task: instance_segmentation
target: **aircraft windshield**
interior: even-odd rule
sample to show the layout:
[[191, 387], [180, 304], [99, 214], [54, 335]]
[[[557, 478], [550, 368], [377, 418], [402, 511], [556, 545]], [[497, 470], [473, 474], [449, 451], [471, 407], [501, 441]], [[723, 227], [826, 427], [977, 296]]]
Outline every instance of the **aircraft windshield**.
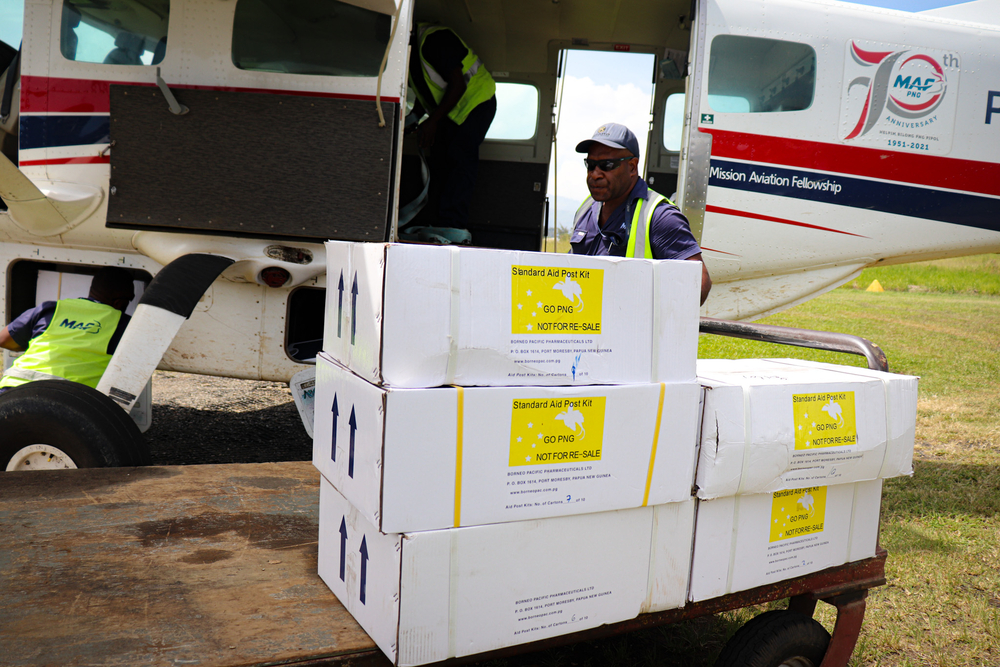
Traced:
[[60, 47], [63, 56], [69, 60], [116, 65], [155, 65], [160, 63], [165, 55], [170, 6], [169, 0], [127, 0], [111, 3], [98, 3], [91, 0], [64, 0], [61, 23]]
[[11, 2], [0, 2], [0, 42], [16, 51], [18, 49], [21, 42], [24, 8], [24, 4], [23, 0], [18, 0]]

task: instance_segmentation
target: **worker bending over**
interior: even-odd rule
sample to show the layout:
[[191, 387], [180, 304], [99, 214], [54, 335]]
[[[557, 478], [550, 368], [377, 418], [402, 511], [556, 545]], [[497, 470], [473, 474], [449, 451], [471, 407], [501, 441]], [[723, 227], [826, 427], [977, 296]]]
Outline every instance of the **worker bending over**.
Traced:
[[585, 200], [576, 213], [571, 238], [572, 253], [578, 254], [700, 261], [702, 267], [701, 304], [705, 302], [713, 283], [702, 259], [701, 249], [691, 232], [687, 219], [669, 199], [651, 190], [638, 174], [639, 148], [635, 135], [624, 125], [609, 123], [598, 128], [591, 139], [580, 142], [575, 149], [580, 153], [586, 153], [587, 183], [591, 196]]
[[115, 267], [105, 267], [95, 275], [87, 298], [77, 298], [47, 301], [23, 313], [0, 331], [0, 347], [14, 351], [26, 350], [0, 378], [0, 392], [34, 380], [66, 379], [96, 388], [118, 344], [130, 318], [123, 313], [134, 297], [133, 279], [128, 271]]
[[420, 150], [430, 151], [431, 182], [429, 196], [431, 211], [436, 214], [436, 226], [467, 229], [470, 203], [475, 185], [479, 156], [479, 149], [496, 114], [495, 82], [478, 57], [452, 30], [444, 26], [420, 23], [411, 37], [410, 85], [416, 93], [420, 108], [415, 109], [418, 119], [425, 110], [429, 115], [417, 128]]

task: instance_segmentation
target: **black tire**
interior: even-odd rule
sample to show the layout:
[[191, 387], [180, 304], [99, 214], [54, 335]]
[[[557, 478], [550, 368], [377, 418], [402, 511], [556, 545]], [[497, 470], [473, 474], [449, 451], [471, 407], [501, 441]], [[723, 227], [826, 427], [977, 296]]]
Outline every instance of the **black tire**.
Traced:
[[716, 662], [716, 667], [819, 667], [830, 641], [830, 635], [822, 625], [810, 617], [788, 610], [775, 610], [758, 615], [739, 629], [726, 645]]
[[68, 456], [77, 468], [133, 466], [150, 465], [151, 458], [141, 433], [129, 415], [108, 397], [92, 388], [78, 383], [62, 380], [40, 380], [21, 385], [0, 394], [0, 473], [26, 447], [33, 445], [50, 445]]

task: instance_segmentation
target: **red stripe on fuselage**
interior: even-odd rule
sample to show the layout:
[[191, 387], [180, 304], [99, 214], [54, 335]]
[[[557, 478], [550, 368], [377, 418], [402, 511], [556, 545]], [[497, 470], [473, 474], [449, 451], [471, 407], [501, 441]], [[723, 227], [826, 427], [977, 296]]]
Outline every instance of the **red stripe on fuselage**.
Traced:
[[742, 256], [737, 254], [719, 250], [707, 247], [702, 245], [701, 247], [703, 251], [708, 251], [728, 255], [736, 257]]
[[[24, 76], [21, 80], [21, 111], [29, 113], [110, 113], [109, 91], [112, 84], [155, 87], [154, 83], [119, 82], [115, 81], [31, 76]], [[222, 86], [185, 85], [170, 83], [171, 89], [208, 90], [257, 93], [358, 100], [375, 102], [375, 97], [370, 95], [359, 95], [280, 89], [245, 88]], [[392, 103], [398, 103], [400, 98], [385, 96], [381, 100]]]
[[111, 159], [107, 156], [98, 155], [96, 156], [85, 156], [65, 158], [60, 158], [36, 160], [20, 160], [19, 166], [61, 165], [70, 164], [108, 164]]
[[853, 236], [861, 238], [870, 238], [864, 236], [844, 231], [781, 218], [721, 207], [711, 205], [707, 205], [705, 210], [708, 212], [762, 220], [772, 222], [824, 231]]
[[713, 135], [712, 157], [728, 158], [880, 179], [899, 182], [989, 195], [1000, 196], [1000, 164], [994, 163], [901, 152], [847, 145], [824, 143], [779, 137], [701, 128], [699, 130]]

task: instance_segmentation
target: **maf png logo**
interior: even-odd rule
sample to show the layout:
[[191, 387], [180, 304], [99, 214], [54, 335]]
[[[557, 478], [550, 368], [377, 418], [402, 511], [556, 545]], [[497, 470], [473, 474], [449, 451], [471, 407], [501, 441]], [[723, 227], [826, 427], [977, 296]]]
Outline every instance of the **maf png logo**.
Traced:
[[852, 40], [848, 45], [845, 69], [845, 85], [841, 118], [843, 140], [899, 150], [928, 153], [941, 153], [950, 149], [960, 61], [956, 53], [903, 47], [887, 49]]

